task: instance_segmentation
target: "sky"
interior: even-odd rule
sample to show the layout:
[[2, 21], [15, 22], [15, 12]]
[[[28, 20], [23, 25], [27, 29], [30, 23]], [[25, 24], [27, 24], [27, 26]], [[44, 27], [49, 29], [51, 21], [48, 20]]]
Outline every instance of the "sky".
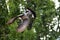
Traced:
[[[56, 23], [56, 24], [54, 28], [52, 28], [56, 31], [58, 24], [58, 17], [60, 16], [55, 16], [57, 17], [53, 18], [53, 23], [55, 19]], [[59, 4], [58, 0], [53, 0], [53, 1], [55, 4], [55, 8], [56, 10], [59, 6]], [[59, 30], [58, 29], [58, 31], [59, 31]]]
[[53, 0], [53, 1], [55, 4], [55, 5], [56, 10], [59, 6], [59, 4], [58, 0]]
[[[60, 2], [59, 4], [58, 0], [53, 0], [53, 1], [55, 4], [55, 9], [56, 9], [60, 6]], [[59, 24], [56, 24], [54, 28], [55, 31], [57, 29], [57, 25]], [[58, 21], [57, 17], [58, 18], [58, 16], [54, 18], [53, 19], [53, 20], [57, 20]], [[60, 35], [59, 38], [55, 39], [57, 40], [60, 40]], [[58, 22], [57, 21], [57, 23], [58, 23]], [[58, 31], [59, 31], [59, 30], [58, 29]]]

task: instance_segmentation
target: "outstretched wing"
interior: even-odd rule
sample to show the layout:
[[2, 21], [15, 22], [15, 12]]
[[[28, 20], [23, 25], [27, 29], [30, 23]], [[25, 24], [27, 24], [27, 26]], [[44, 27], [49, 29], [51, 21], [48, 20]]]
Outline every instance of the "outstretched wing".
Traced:
[[19, 15], [10, 19], [6, 24], [12, 24], [18, 17], [22, 17], [24, 14], [20, 15]]
[[13, 18], [9, 20], [6, 24], [12, 24], [17, 18], [18, 17], [13, 17]]

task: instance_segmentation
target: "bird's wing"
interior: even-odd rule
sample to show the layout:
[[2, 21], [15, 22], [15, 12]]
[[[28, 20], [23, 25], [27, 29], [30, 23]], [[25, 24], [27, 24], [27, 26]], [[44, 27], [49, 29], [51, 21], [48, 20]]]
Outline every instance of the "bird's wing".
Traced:
[[26, 29], [29, 24], [29, 20], [25, 20], [22, 24], [18, 25], [17, 32], [22, 32]]
[[18, 17], [14, 17], [9, 20], [8, 21], [6, 24], [12, 24], [17, 18]]
[[14, 17], [9, 20], [8, 21], [6, 24], [11, 24], [18, 18], [23, 16], [25, 14], [20, 14], [22, 15], [19, 15], [15, 17]]
[[31, 29], [34, 21], [34, 19], [31, 19], [28, 27], [27, 28], [29, 31]]

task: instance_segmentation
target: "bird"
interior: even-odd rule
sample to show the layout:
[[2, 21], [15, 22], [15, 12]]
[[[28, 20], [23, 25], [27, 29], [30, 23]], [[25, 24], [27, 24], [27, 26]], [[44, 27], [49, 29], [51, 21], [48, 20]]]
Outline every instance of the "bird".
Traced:
[[29, 31], [32, 27], [33, 22], [36, 18], [36, 14], [32, 9], [28, 8], [26, 8], [24, 12], [22, 13], [24, 14], [17, 15], [17, 16], [12, 18], [9, 20], [8, 21], [6, 24], [9, 25], [7, 24], [12, 24], [18, 17], [21, 21], [21, 24], [19, 24], [16, 30], [18, 32], [25, 32], [23, 31], [27, 28]]

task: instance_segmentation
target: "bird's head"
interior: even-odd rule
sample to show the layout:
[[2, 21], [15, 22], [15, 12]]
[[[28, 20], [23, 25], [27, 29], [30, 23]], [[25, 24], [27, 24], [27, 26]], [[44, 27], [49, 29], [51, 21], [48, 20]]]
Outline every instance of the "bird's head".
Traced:
[[32, 15], [32, 18], [36, 19], [34, 18], [36, 18], [36, 14], [32, 9], [28, 8], [27, 8], [24, 13], [24, 14], [28, 16]]

